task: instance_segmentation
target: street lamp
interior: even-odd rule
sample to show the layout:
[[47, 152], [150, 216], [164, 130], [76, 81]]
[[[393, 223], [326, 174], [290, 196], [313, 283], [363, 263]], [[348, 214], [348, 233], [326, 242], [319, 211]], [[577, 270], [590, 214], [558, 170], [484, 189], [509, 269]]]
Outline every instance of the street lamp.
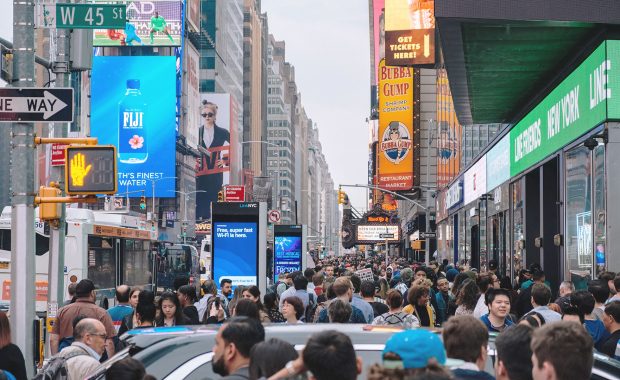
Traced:
[[[203, 193], [207, 191], [203, 190], [198, 190], [189, 192], [185, 192], [173, 190], [168, 190], [170, 191], [184, 195], [184, 205], [183, 220], [183, 226], [185, 229], [188, 223], [187, 214], [187, 205], [188, 195], [196, 193]], [[182, 231], [183, 233], [183, 244], [187, 243], [186, 242], [186, 235], [184, 231]]]
[[[276, 149], [275, 154], [278, 159], [277, 180], [276, 194], [276, 198], [278, 206], [279, 209], [281, 200], [280, 195], [280, 184], [281, 164], [279, 152]], [[264, 144], [268, 145], [277, 149], [281, 148], [280, 147], [279, 145], [267, 141], [257, 140], [252, 140], [248, 141], [244, 141], [240, 143], [243, 144], [247, 144], [251, 143]]]
[[154, 204], [155, 196], [155, 182], [165, 179], [177, 179], [177, 177], [176, 176], [172, 177], [168, 176], [170, 177], [165, 177], [154, 179], [146, 179], [152, 182], [152, 211], [151, 220], [154, 221], [155, 219], [155, 202]]

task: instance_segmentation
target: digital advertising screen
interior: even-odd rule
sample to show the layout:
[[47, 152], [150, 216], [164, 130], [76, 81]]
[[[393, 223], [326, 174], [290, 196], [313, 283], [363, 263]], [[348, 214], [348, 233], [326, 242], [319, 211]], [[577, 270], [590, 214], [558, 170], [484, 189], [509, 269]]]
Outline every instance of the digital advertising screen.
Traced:
[[224, 278], [232, 280], [233, 287], [240, 286], [249, 286], [257, 284], [257, 253], [258, 231], [257, 223], [245, 222], [220, 222], [214, 221], [212, 228], [213, 249], [214, 253], [213, 258], [213, 277], [219, 288], [220, 281]]
[[118, 179], [118, 193], [127, 193], [129, 197], [151, 196], [154, 187], [156, 197], [175, 197], [175, 156], [176, 80], [175, 76], [176, 66], [175, 57], [167, 56], [95, 56], [93, 62], [91, 81], [91, 136], [97, 137], [99, 145], [113, 145], [117, 147]]
[[[182, 31], [182, 0], [163, 0], [135, 1], [128, 0], [125, 4], [127, 17], [124, 29], [96, 29], [93, 34], [93, 46], [180, 46]], [[108, 0], [101, 0], [96, 3], [112, 3]]]
[[274, 282], [277, 282], [280, 273], [288, 273], [302, 270], [302, 236], [274, 236]]

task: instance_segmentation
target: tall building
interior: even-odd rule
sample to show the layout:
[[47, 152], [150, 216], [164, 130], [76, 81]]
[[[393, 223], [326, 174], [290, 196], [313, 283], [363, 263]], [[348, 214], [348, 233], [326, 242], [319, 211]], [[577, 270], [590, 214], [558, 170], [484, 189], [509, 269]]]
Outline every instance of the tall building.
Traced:
[[[260, 0], [244, 0], [243, 45], [244, 49], [243, 60], [243, 141], [261, 141], [263, 136], [263, 113], [266, 109], [263, 100], [263, 30], [266, 17], [262, 17], [260, 10]], [[265, 144], [255, 143], [244, 143], [243, 148], [243, 169], [251, 171], [254, 176], [260, 176], [263, 171], [263, 156], [262, 152], [266, 152]]]

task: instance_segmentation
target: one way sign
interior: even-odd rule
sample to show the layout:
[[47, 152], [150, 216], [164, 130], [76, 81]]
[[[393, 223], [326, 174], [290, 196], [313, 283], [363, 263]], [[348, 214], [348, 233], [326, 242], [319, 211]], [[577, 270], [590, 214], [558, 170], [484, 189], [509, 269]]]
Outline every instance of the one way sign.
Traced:
[[0, 122], [73, 122], [73, 88], [18, 88], [6, 87], [0, 89]]

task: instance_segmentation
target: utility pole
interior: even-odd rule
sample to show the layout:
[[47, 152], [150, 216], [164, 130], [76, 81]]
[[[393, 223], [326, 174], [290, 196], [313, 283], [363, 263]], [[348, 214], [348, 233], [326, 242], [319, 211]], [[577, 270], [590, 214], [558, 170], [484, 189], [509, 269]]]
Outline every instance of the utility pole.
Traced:
[[[16, 122], [11, 126], [11, 158], [10, 167], [12, 212], [11, 217], [11, 295], [10, 312], [12, 341], [20, 348], [25, 358], [27, 377], [31, 378], [34, 374], [33, 349], [33, 324], [35, 313], [35, 282], [34, 205], [35, 188], [34, 179], [35, 162], [34, 123]], [[12, 85], [16, 87], [33, 87], [35, 58], [34, 49], [34, 1], [13, 1], [13, 34], [14, 38], [13, 55], [13, 76]]]
[[[66, 204], [60, 203], [60, 217], [57, 223], [50, 223], [50, 232], [48, 272], [48, 317], [55, 318], [58, 305], [62, 303], [64, 296], [64, 274], [66, 223]], [[57, 54], [56, 59], [52, 64], [52, 71], [55, 75], [55, 87], [69, 87], [70, 71], [70, 30], [61, 28], [57, 30]], [[54, 166], [50, 168], [50, 180], [60, 185], [61, 192], [61, 196], [64, 196], [64, 175], [65, 170], [64, 166]], [[68, 133], [69, 124], [61, 123], [55, 123], [51, 132], [53, 138], [66, 138]]]

